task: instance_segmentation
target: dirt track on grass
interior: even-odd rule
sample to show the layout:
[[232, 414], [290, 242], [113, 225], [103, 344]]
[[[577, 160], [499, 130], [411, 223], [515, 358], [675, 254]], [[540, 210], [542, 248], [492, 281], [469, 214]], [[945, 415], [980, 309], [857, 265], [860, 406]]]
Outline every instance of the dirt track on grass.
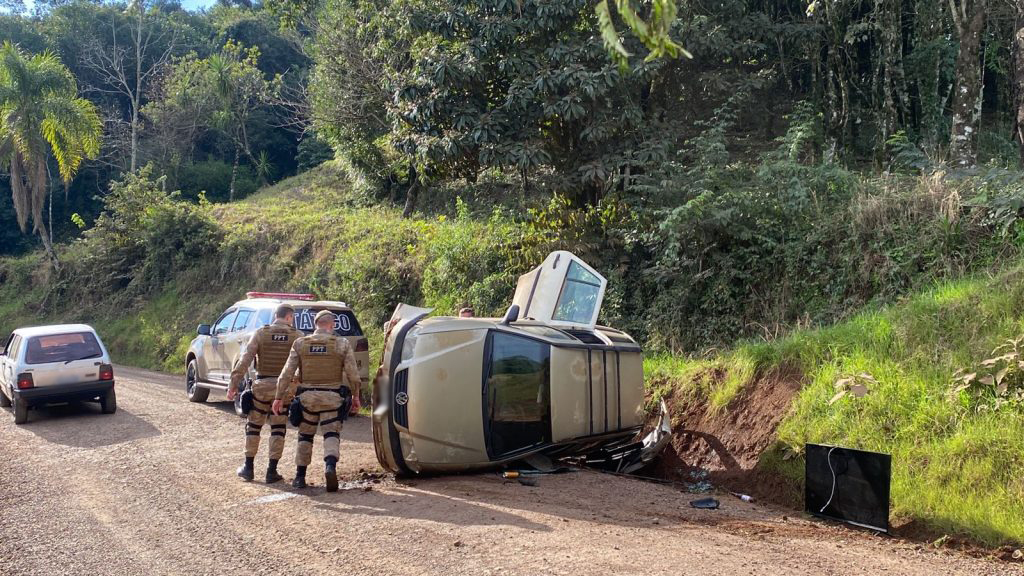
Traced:
[[[243, 425], [226, 402], [188, 403], [180, 377], [117, 367], [118, 413], [104, 417], [94, 405], [60, 406], [31, 412], [28, 424], [16, 427], [8, 409], [0, 414], [0, 574], [148, 574], [640, 574], [785, 574], [789, 575], [856, 574], [1024, 574], [1021, 565], [966, 556], [808, 520], [789, 511], [745, 503], [721, 494], [722, 508], [714, 511], [693, 510], [687, 502], [696, 497], [665, 486], [588, 471], [541, 478], [536, 488], [508, 482], [493, 474], [428, 479], [363, 481], [364, 473], [378, 472], [367, 418], [350, 419], [342, 433], [341, 475], [352, 482], [333, 495], [323, 492], [318, 438], [309, 477], [317, 486], [297, 492], [282, 484], [242, 483], [233, 474], [241, 459]], [[282, 471], [291, 479], [295, 431], [290, 429]], [[266, 461], [263, 451], [257, 459], [258, 480]]]

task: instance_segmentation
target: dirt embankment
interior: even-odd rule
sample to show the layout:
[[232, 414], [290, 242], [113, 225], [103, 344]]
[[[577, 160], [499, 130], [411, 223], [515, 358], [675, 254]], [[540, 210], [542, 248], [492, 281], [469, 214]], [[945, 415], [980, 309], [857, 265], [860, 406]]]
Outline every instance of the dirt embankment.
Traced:
[[[683, 396], [668, 395], [665, 400], [672, 415], [674, 435], [672, 442], [654, 471], [659, 477], [692, 484], [704, 480], [716, 487], [752, 495], [756, 498], [797, 508], [802, 501], [801, 488], [790, 480], [757, 466], [762, 454], [775, 443], [778, 426], [789, 411], [792, 401], [802, 385], [802, 374], [794, 368], [784, 367], [758, 376], [739, 393], [724, 410], [710, 411], [706, 401]], [[720, 382], [726, 377], [722, 370], [704, 375]]]

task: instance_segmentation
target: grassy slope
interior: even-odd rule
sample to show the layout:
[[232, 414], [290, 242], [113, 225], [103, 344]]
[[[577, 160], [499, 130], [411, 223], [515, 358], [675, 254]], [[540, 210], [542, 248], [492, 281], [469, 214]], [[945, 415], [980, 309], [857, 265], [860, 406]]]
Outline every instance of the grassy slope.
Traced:
[[[509, 222], [466, 217], [402, 218], [400, 209], [365, 205], [365, 200], [352, 193], [342, 173], [333, 165], [324, 165], [235, 203], [211, 206], [215, 217], [226, 231], [220, 252], [196, 270], [188, 270], [158, 292], [131, 302], [113, 298], [111, 304], [85, 308], [47, 299], [49, 273], [45, 261], [37, 254], [0, 260], [0, 331], [18, 326], [51, 322], [84, 321], [94, 324], [119, 363], [183, 373], [183, 358], [198, 323], [210, 321], [248, 290], [312, 292], [325, 298], [342, 300], [352, 304], [371, 342], [372, 356], [380, 345], [380, 328], [398, 301], [424, 301], [442, 313], [453, 313], [471, 294], [473, 286], [450, 282], [463, 262], [485, 261], [514, 231]], [[75, 248], [64, 248], [64, 258], [74, 258]]]
[[[850, 320], [828, 328], [797, 332], [773, 343], [749, 342], [708, 361], [656, 356], [647, 362], [647, 373], [656, 381], [668, 380], [695, 397], [705, 400], [709, 410], [728, 410], [728, 402], [756, 375], [782, 365], [796, 367], [805, 377], [804, 385], [779, 430], [779, 448], [762, 456], [761, 465], [779, 470], [796, 482], [802, 481], [802, 459], [784, 461], [780, 456], [785, 449], [800, 450], [804, 442], [829, 443], [893, 454], [892, 498], [895, 517], [916, 520], [932, 531], [970, 536], [991, 545], [1024, 540], [1024, 409], [1005, 407], [998, 411], [970, 409], [951, 394], [951, 375], [958, 369], [974, 366], [1005, 340], [1024, 333], [1024, 265], [1016, 264], [995, 276], [948, 282], [884, 308], [865, 311]], [[866, 371], [878, 381], [865, 398], [848, 396], [830, 405], [837, 379]], [[725, 370], [728, 376], [718, 384], [700, 378], [712, 365]]]
[[[772, 343], [746, 343], [710, 359], [657, 356], [646, 361], [649, 378], [708, 402], [708, 410], [728, 410], [729, 401], [756, 376], [778, 365], [789, 364], [805, 375], [807, 382], [779, 431], [781, 445], [799, 447], [806, 441], [834, 443], [894, 453], [893, 499], [897, 516], [922, 520], [936, 530], [969, 535], [990, 543], [1024, 539], [1024, 420], [1020, 411], [978, 414], [966, 412], [949, 399], [950, 374], [981, 359], [1000, 341], [1024, 331], [1024, 264], [991, 278], [951, 282], [883, 309], [867, 311], [832, 328], [799, 332]], [[381, 324], [396, 301], [418, 301], [451, 313], [469, 293], [499, 305], [512, 291], [502, 281], [511, 271], [496, 269], [492, 261], [472, 271], [478, 280], [464, 285], [452, 280], [465, 276], [466, 267], [493, 258], [496, 244], [512, 240], [518, 231], [506, 222], [456, 218], [401, 219], [398, 209], [360, 206], [360, 199], [351, 196], [335, 168], [323, 167], [279, 184], [244, 201], [212, 208], [227, 232], [222, 252], [212, 263], [220, 272], [187, 272], [149, 298], [89, 309], [47, 301], [47, 267], [38, 254], [0, 261], [0, 330], [33, 323], [78, 320], [93, 322], [120, 363], [180, 371], [183, 354], [198, 322], [209, 322], [247, 289], [311, 291], [353, 303], [376, 352]], [[865, 399], [845, 398], [829, 406], [836, 378], [865, 370], [880, 383]], [[799, 459], [783, 461], [778, 450], [764, 456], [762, 465], [779, 468], [797, 483], [802, 475]], [[720, 367], [727, 375], [722, 381], [707, 377], [709, 367]]]

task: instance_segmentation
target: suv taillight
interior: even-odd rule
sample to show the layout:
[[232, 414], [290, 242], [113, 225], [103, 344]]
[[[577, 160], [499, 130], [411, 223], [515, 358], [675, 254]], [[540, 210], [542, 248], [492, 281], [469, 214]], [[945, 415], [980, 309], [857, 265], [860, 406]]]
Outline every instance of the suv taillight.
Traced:
[[114, 376], [113, 369], [112, 365], [108, 364], [101, 364], [99, 368], [99, 379], [104, 381], [109, 380], [113, 380]]
[[356, 342], [355, 352], [365, 352], [369, 350], [368, 345], [368, 340], [365, 338], [361, 338]]
[[17, 380], [17, 387], [20, 389], [26, 389], [33, 388], [34, 384], [33, 377], [31, 373], [23, 373], [18, 375]]

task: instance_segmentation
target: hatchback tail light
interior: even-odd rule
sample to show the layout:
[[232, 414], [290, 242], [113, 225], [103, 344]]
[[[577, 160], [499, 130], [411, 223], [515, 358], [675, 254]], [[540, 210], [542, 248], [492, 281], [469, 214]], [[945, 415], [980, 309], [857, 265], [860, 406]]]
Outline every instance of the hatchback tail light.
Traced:
[[17, 387], [20, 389], [29, 389], [34, 387], [34, 382], [33, 377], [31, 373], [20, 373], [17, 378]]
[[365, 352], [369, 350], [368, 344], [368, 340], [365, 338], [361, 338], [357, 341], [355, 351], [358, 352]]
[[105, 381], [114, 379], [114, 374], [112, 365], [108, 364], [101, 364], [99, 368], [99, 380]]

